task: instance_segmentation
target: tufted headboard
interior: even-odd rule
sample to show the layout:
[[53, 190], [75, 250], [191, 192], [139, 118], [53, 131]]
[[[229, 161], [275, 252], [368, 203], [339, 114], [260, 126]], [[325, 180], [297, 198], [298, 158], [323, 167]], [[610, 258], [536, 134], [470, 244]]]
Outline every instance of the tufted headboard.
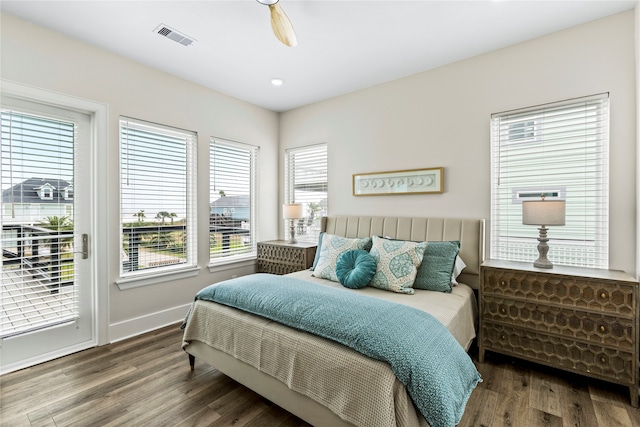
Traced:
[[484, 259], [485, 236], [484, 227], [484, 219], [427, 218], [359, 216], [331, 216], [322, 218], [321, 231], [346, 237], [366, 237], [376, 235], [405, 240], [418, 241], [442, 241], [459, 240], [461, 244], [460, 256], [467, 266], [458, 279], [459, 282], [464, 283], [475, 289], [479, 288], [479, 281], [480, 265]]

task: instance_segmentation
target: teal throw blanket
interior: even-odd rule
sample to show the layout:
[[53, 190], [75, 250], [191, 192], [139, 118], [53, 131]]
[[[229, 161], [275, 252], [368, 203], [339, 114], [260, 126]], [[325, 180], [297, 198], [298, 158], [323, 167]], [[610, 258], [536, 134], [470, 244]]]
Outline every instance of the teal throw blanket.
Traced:
[[372, 358], [386, 362], [390, 365], [397, 378], [405, 385], [416, 406], [432, 427], [453, 426], [459, 423], [470, 395], [481, 378], [469, 356], [443, 325], [429, 314], [407, 306], [321, 285], [290, 277], [265, 274], [254, 274], [211, 285], [198, 292], [195, 299], [212, 301], [246, 311], [307, 332], [336, 341]]

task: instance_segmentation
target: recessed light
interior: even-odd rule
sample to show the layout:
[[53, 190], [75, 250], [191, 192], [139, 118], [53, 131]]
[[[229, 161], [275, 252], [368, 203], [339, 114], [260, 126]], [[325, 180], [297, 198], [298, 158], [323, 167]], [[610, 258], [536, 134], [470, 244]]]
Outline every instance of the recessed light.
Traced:
[[283, 85], [284, 81], [282, 78], [272, 78], [271, 80], [271, 84], [275, 86], [279, 86]]

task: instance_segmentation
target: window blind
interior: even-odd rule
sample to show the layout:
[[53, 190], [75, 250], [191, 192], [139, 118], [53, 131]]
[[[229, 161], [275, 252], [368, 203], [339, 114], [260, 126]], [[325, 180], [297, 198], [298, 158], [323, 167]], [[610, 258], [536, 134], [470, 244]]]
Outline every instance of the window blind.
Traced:
[[210, 142], [210, 216], [209, 220], [210, 230], [209, 236], [210, 258], [211, 262], [230, 261], [236, 259], [255, 256], [257, 250], [256, 240], [257, 232], [256, 209], [258, 170], [257, 165], [258, 147], [219, 139], [212, 138]]
[[[303, 218], [297, 221], [296, 231], [297, 239], [301, 241], [317, 241], [320, 230], [319, 218], [328, 214], [327, 204], [328, 190], [328, 156], [326, 143], [286, 150], [285, 157], [285, 203], [299, 203], [303, 205]], [[285, 220], [285, 230], [289, 230], [289, 221]]]
[[6, 337], [76, 320], [79, 308], [77, 288], [74, 281], [75, 271], [73, 256], [74, 217], [73, 186], [74, 166], [73, 162], [77, 123], [10, 110], [1, 110], [2, 130], [2, 211], [2, 284], [0, 288], [0, 299], [2, 311], [0, 318], [0, 337]]
[[495, 114], [491, 118], [491, 159], [492, 181], [491, 206], [491, 258], [520, 261], [534, 261], [537, 257], [537, 243], [538, 231], [536, 227], [522, 225], [522, 200], [539, 200], [542, 193], [547, 200], [566, 200], [566, 215], [565, 226], [551, 227], [548, 233], [550, 250], [549, 257], [554, 264], [559, 264], [600, 268], [608, 268], [609, 122], [609, 99], [607, 93], [540, 106]]
[[193, 132], [123, 117], [120, 121], [121, 167], [120, 203], [122, 238], [122, 276], [130, 276], [196, 265], [196, 206], [195, 202], [196, 153], [197, 135]]

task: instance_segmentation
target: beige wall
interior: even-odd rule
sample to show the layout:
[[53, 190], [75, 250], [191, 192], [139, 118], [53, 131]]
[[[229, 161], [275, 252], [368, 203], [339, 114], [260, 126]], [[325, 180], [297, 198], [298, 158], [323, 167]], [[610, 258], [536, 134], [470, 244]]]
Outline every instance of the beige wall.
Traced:
[[[260, 221], [261, 239], [271, 239], [277, 237], [278, 188], [276, 167], [277, 163], [278, 114], [152, 69], [124, 58], [24, 21], [4, 13], [1, 17], [1, 75], [3, 79], [100, 102], [108, 105], [108, 191], [107, 195], [109, 242], [99, 242], [99, 256], [108, 257], [108, 278], [100, 278], [100, 286], [109, 286], [109, 325], [118, 329], [110, 338], [117, 338], [161, 326], [158, 322], [177, 320], [175, 308], [189, 304], [198, 290], [214, 281], [230, 278], [232, 274], [251, 273], [254, 267], [226, 270], [218, 274], [211, 274], [206, 267], [208, 260], [208, 187], [209, 137], [214, 136], [260, 146]], [[199, 256], [198, 263], [201, 269], [197, 277], [179, 282], [169, 282], [123, 291], [115, 284], [119, 271], [119, 207], [118, 120], [121, 115], [137, 118], [198, 132], [198, 168]]]
[[[109, 287], [109, 324], [117, 331], [115, 338], [159, 326], [158, 322], [175, 315], [175, 308], [187, 305], [197, 290], [210, 283], [252, 270], [246, 267], [210, 274], [207, 269], [207, 238], [199, 240], [199, 276], [179, 283], [170, 282], [124, 291], [117, 288], [119, 242], [118, 231], [118, 119], [121, 114], [199, 132], [198, 190], [199, 236], [206, 236], [208, 209], [208, 138], [215, 136], [261, 146], [260, 215], [260, 239], [276, 238], [280, 223], [278, 197], [282, 201], [282, 161], [283, 149], [323, 142], [329, 144], [329, 214], [361, 214], [478, 217], [489, 218], [489, 115], [495, 112], [607, 91], [611, 93], [611, 267], [636, 272], [636, 166], [634, 10], [621, 14], [419, 74], [281, 114], [277, 114], [171, 76], [5, 14], [1, 15], [1, 78], [108, 104], [108, 217], [109, 241], [100, 244], [102, 255], [108, 257], [108, 277], [100, 279], [100, 286]], [[358, 197], [351, 196], [351, 175], [355, 173], [430, 167], [445, 166], [445, 193], [441, 195]]]
[[[283, 113], [280, 120], [281, 150], [321, 142], [328, 142], [329, 164], [329, 214], [367, 214], [421, 216], [490, 217], [490, 117], [491, 113], [609, 91], [611, 100], [610, 199], [610, 216], [611, 267], [634, 273], [636, 265], [635, 116], [634, 10], [623, 13], [523, 43], [384, 84]], [[445, 167], [445, 193], [440, 195], [421, 195], [352, 197], [351, 180], [353, 173], [399, 170], [437, 166]]]

